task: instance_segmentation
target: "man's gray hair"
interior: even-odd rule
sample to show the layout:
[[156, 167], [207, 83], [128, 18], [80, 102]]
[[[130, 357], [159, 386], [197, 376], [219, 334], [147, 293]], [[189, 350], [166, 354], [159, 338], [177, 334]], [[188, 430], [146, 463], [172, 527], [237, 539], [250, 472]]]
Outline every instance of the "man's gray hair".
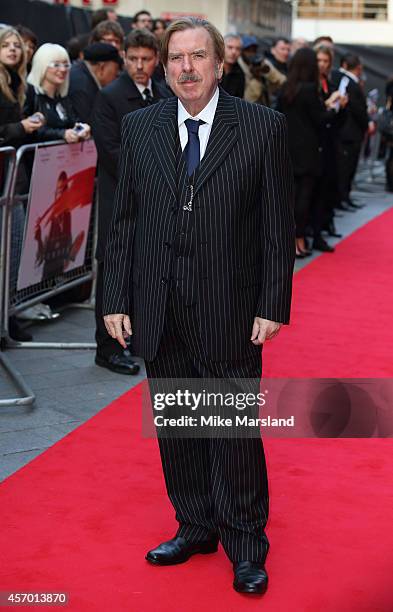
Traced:
[[232, 39], [238, 39], [242, 44], [242, 38], [240, 34], [236, 33], [228, 33], [224, 36], [224, 40], [225, 42]]

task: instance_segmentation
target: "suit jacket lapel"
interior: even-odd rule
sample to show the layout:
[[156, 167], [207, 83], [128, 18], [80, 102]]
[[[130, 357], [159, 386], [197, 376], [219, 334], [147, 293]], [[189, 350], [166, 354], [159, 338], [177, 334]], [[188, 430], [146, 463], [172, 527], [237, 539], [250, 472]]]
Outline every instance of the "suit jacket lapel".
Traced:
[[194, 192], [196, 194], [197, 192], [211, 175], [224, 160], [235, 144], [238, 138], [238, 127], [239, 120], [235, 108], [233, 98], [220, 89], [219, 99], [206, 151], [201, 163], [197, 174]]
[[169, 98], [162, 106], [161, 111], [156, 119], [152, 136], [150, 142], [152, 151], [158, 166], [169, 186], [174, 196], [177, 197], [176, 151], [180, 147], [177, 120], [177, 98]]

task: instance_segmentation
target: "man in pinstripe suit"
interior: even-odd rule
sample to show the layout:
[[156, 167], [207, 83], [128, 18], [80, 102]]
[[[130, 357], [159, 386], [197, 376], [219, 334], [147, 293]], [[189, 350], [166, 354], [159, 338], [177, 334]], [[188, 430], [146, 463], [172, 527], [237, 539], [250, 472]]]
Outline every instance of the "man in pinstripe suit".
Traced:
[[[105, 261], [104, 318], [109, 334], [125, 346], [124, 337], [132, 333], [134, 351], [145, 359], [148, 379], [242, 378], [261, 379], [261, 344], [277, 335], [281, 325], [289, 322], [294, 254], [294, 223], [292, 205], [292, 174], [287, 150], [285, 118], [272, 110], [233, 98], [217, 87], [222, 75], [225, 43], [215, 26], [203, 20], [187, 17], [170, 25], [163, 40], [162, 57], [168, 83], [177, 96], [126, 117], [123, 121], [120, 177]], [[147, 553], [147, 561], [160, 566], [185, 562], [194, 554], [216, 552], [219, 540], [233, 564], [235, 590], [245, 593], [262, 593], [268, 588], [265, 561], [269, 545], [265, 532], [268, 513], [268, 483], [261, 437], [244, 439], [158, 438], [168, 495], [175, 509], [179, 527], [175, 537]]]

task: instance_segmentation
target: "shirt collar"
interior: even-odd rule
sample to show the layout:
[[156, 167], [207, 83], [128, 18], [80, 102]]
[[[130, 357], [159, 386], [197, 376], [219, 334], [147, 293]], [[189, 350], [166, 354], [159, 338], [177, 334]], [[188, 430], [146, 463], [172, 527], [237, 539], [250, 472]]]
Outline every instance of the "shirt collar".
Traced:
[[212, 97], [206, 106], [194, 117], [191, 116], [185, 108], [179, 98], [178, 101], [178, 126], [182, 125], [186, 119], [190, 118], [194, 120], [201, 120], [208, 124], [212, 124], [214, 119], [219, 97], [219, 88], [217, 87]]
[[354, 82], [359, 83], [359, 78], [353, 73], [344, 69], [345, 68], [340, 68], [339, 71], [353, 80]]
[[95, 74], [92, 68], [90, 63], [88, 61], [84, 60], [84, 63], [89, 72], [99, 89], [102, 89], [102, 87]]
[[152, 81], [150, 78], [149, 81], [147, 84], [148, 85], [142, 85], [134, 81], [134, 83], [141, 94], [145, 91], [145, 90], [147, 87], [152, 95]]

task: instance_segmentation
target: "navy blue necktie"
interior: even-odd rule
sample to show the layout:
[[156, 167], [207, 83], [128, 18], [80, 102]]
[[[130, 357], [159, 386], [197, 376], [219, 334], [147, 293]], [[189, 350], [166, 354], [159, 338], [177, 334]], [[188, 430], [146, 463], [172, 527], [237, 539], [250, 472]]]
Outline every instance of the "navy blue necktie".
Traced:
[[186, 157], [188, 175], [191, 176], [195, 169], [199, 166], [200, 160], [200, 144], [199, 137], [198, 133], [200, 125], [204, 124], [205, 122], [201, 120], [197, 120], [187, 119], [185, 123], [188, 133], [188, 141], [184, 151], [185, 159]]

